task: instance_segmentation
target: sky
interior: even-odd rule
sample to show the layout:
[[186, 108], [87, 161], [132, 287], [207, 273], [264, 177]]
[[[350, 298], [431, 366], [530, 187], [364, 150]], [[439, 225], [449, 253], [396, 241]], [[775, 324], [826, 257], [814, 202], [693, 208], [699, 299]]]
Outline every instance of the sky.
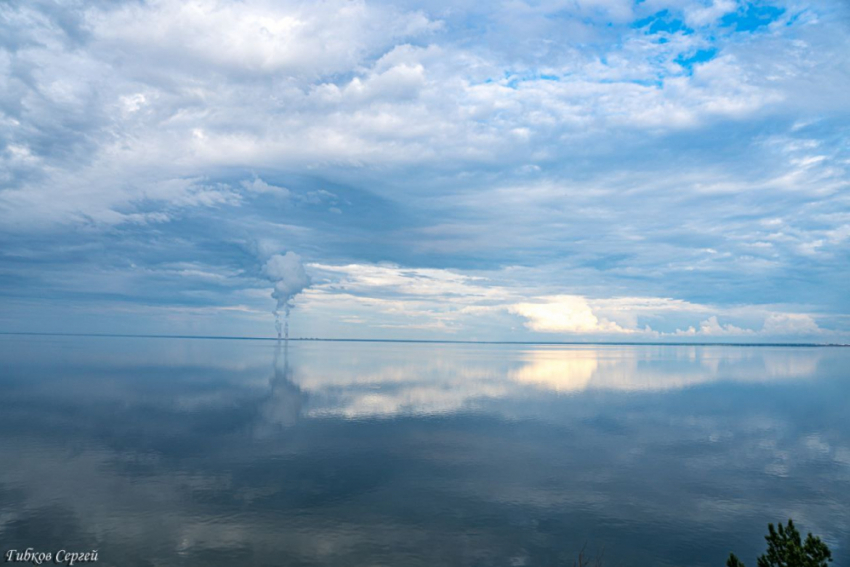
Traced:
[[0, 332], [58, 332], [275, 336], [275, 311], [291, 310], [290, 333], [295, 337], [509, 341], [850, 342], [850, 3], [836, 0], [652, 0], [360, 1], [11, 1], [0, 6]]

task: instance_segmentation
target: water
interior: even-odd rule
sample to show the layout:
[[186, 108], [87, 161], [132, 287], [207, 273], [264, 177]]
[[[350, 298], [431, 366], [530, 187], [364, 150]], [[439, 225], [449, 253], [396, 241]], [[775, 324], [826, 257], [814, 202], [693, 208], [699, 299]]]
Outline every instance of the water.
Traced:
[[850, 565], [850, 349], [789, 347], [530, 346], [293, 342], [284, 350], [272, 341], [0, 336], [0, 544], [4, 548], [98, 550], [99, 565], [555, 566], [571, 564], [583, 546], [589, 556], [604, 549], [603, 565], [723, 565], [730, 550], [754, 567], [768, 523], [793, 517], [801, 529], [821, 535], [833, 549], [837, 565]]

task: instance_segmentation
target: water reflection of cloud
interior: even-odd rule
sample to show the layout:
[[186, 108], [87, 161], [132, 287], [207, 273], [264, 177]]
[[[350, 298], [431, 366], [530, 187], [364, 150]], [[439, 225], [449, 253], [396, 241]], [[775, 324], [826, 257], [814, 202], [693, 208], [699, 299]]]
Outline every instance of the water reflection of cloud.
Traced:
[[504, 379], [504, 369], [498, 365], [474, 365], [466, 358], [453, 359], [434, 353], [423, 353], [412, 360], [403, 361], [389, 361], [383, 365], [375, 365], [373, 361], [366, 367], [358, 363], [361, 359], [355, 355], [353, 359], [337, 358], [331, 366], [317, 361], [299, 367], [298, 384], [303, 390], [313, 394], [310, 415], [341, 415], [349, 417], [386, 417], [401, 414], [413, 415], [447, 413], [467, 408], [477, 399], [506, 397], [515, 388]]
[[[809, 380], [817, 374], [820, 361], [832, 351], [820, 348], [795, 348], [696, 346], [592, 346], [522, 347], [500, 345], [391, 345], [363, 343], [347, 344], [292, 342], [286, 363], [279, 354], [270, 380], [270, 360], [276, 356], [273, 342], [186, 341], [102, 339], [93, 349], [66, 348], [62, 380], [34, 383], [44, 386], [43, 396], [74, 396], [84, 390], [90, 402], [139, 398], [174, 412], [199, 412], [208, 409], [238, 406], [254, 412], [259, 425], [290, 426], [301, 416], [391, 417], [398, 415], [441, 414], [479, 409], [483, 404], [493, 407], [492, 401], [535, 396], [550, 392], [568, 396], [591, 391], [640, 393], [668, 391], [723, 382], [769, 383], [791, 380]], [[142, 374], [152, 378], [119, 383], [110, 378], [113, 367]], [[169, 390], [159, 388], [154, 380], [162, 367], [172, 376], [182, 376]], [[24, 346], [22, 353], [36, 361], [41, 360], [37, 345]], [[70, 375], [85, 375], [85, 385]], [[156, 355], [160, 343], [168, 355]]]
[[[640, 530], [659, 531], [672, 540], [727, 545], [729, 536], [756, 525], [751, 540], [758, 544], [762, 522], [789, 513], [808, 528], [835, 539], [850, 528], [846, 487], [850, 479], [846, 397], [832, 395], [829, 368], [840, 368], [847, 355], [837, 351], [703, 348], [532, 348], [295, 344], [275, 363], [273, 349], [246, 344], [223, 371], [216, 356], [188, 364], [116, 364], [94, 355], [87, 366], [56, 361], [50, 373], [15, 371], [0, 376], [5, 396], [0, 428], [0, 540], [17, 542], [56, 527], [58, 510], [81, 540], [100, 544], [116, 564], [133, 564], [140, 549], [156, 564], [254, 565], [293, 564], [333, 565], [410, 564], [414, 556], [424, 564], [500, 564], [505, 557], [529, 555], [530, 564], [551, 564], [540, 549], [576, 550], [592, 529], [597, 542], [619, 547], [624, 564], [652, 564], [657, 540]], [[666, 564], [693, 564], [677, 555]], [[753, 396], [751, 381], [764, 382]], [[717, 388], [691, 388], [721, 382]]]
[[529, 353], [525, 356], [532, 359], [519, 368], [510, 370], [509, 378], [521, 383], [534, 385], [560, 392], [573, 391], [580, 391], [587, 388], [598, 367], [598, 358], [596, 353], [591, 350], [574, 351], [544, 351], [540, 353]]
[[647, 347], [647, 349], [612, 350], [598, 349], [550, 351], [531, 351], [524, 355], [525, 366], [511, 371], [509, 375], [513, 380], [560, 392], [576, 392], [590, 389], [634, 392], [676, 389], [724, 381], [749, 382], [767, 382], [779, 379], [804, 379], [814, 377], [822, 351], [815, 349], [793, 349], [698, 347], [674, 350], [669, 347]]
[[309, 415], [340, 415], [354, 417], [441, 413], [464, 410], [489, 399], [529, 396], [541, 391], [571, 394], [592, 390], [635, 393], [672, 390], [728, 381], [766, 383], [778, 380], [807, 379], [815, 376], [823, 350], [809, 348], [787, 349], [724, 347], [577, 347], [500, 350], [489, 346], [485, 350], [433, 347], [411, 349], [404, 360], [389, 356], [366, 356], [358, 349], [339, 349], [333, 358], [311, 357], [299, 366], [295, 382], [302, 391], [312, 393]]

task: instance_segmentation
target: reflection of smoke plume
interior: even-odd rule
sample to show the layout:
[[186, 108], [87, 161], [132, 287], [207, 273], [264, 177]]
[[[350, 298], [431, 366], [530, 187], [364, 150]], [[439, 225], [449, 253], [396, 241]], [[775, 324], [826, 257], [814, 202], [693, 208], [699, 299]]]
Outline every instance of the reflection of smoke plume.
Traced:
[[281, 339], [281, 326], [280, 311], [284, 312], [283, 334], [288, 340], [288, 324], [289, 314], [292, 307], [292, 301], [295, 296], [309, 286], [311, 282], [305, 271], [299, 255], [290, 251], [283, 255], [275, 254], [264, 265], [263, 272], [274, 284], [274, 290], [271, 295], [277, 302], [274, 312], [278, 339]]
[[289, 427], [295, 424], [299, 418], [304, 400], [304, 395], [300, 389], [292, 380], [292, 373], [288, 361], [288, 345], [284, 342], [283, 353], [283, 363], [282, 368], [279, 362], [281, 351], [280, 342], [275, 350], [273, 366], [274, 370], [274, 377], [270, 382], [271, 390], [268, 397], [261, 406], [260, 410], [262, 417], [262, 422], [266, 425], [258, 433], [270, 433], [270, 430], [262, 431], [269, 425]]

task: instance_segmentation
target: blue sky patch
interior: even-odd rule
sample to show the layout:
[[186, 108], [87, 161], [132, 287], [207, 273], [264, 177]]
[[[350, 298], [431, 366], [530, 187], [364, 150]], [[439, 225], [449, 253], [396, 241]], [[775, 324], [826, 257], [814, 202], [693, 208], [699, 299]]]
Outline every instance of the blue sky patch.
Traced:
[[784, 9], [776, 6], [749, 4], [745, 8], [740, 9], [736, 12], [725, 15], [721, 20], [721, 26], [726, 27], [732, 27], [735, 31], [742, 32], [752, 32], [777, 20], [785, 11]]
[[674, 60], [681, 66], [689, 70], [692, 70], [694, 65], [700, 64], [709, 61], [715, 57], [718, 51], [716, 48], [710, 48], [706, 49], [701, 49], [689, 55], [681, 55]]
[[637, 30], [648, 26], [647, 33], [650, 34], [666, 33], [673, 34], [681, 32], [687, 35], [693, 33], [693, 30], [688, 27], [682, 19], [673, 16], [669, 11], [665, 9], [650, 16], [636, 21], [630, 26]]

